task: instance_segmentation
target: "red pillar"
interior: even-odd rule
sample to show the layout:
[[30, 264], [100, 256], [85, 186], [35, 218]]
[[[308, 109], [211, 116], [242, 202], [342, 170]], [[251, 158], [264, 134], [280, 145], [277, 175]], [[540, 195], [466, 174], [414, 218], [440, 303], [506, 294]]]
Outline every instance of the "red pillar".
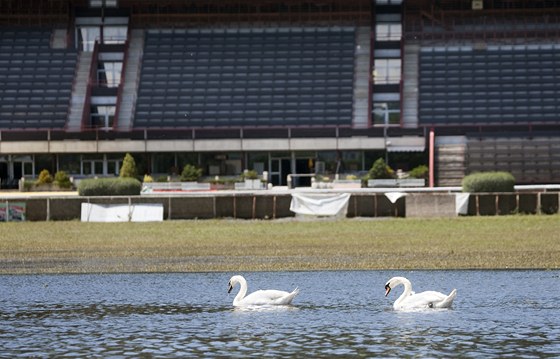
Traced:
[[435, 148], [434, 149], [435, 136], [434, 129], [432, 128], [430, 129], [429, 138], [429, 187], [434, 187], [434, 160], [435, 152], [434, 154]]

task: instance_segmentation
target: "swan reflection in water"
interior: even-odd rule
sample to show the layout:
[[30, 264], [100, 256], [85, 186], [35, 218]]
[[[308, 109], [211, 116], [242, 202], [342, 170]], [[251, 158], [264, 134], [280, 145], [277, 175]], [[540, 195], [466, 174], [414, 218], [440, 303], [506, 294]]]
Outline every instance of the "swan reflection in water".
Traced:
[[237, 307], [256, 306], [281, 306], [290, 305], [295, 296], [299, 293], [299, 289], [295, 288], [292, 292], [288, 292], [279, 290], [258, 290], [248, 295], [246, 295], [248, 287], [245, 278], [239, 275], [235, 275], [229, 280], [228, 287], [228, 292], [229, 294], [237, 283], [241, 286], [233, 301], [233, 306]]
[[436, 308], [436, 309], [447, 308], [451, 308], [454, 299], [455, 299], [457, 292], [454, 288], [449, 295], [434, 291], [426, 291], [419, 293], [413, 292], [411, 282], [407, 279], [403, 277], [393, 277], [385, 284], [385, 296], [388, 296], [392, 289], [399, 285], [404, 285], [404, 291], [394, 303], [393, 308], [396, 310], [414, 310]]

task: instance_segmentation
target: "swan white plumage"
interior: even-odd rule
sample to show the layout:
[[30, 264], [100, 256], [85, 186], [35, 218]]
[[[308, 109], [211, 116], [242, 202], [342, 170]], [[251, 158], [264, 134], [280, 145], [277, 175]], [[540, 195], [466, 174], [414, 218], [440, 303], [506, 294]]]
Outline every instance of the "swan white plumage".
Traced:
[[450, 308], [456, 296], [457, 291], [454, 288], [449, 295], [434, 291], [427, 291], [419, 293], [414, 293], [412, 290], [412, 286], [410, 281], [403, 277], [393, 277], [386, 283], [385, 288], [386, 292], [384, 296], [388, 296], [391, 290], [397, 286], [402, 284], [404, 286], [404, 290], [400, 297], [395, 301], [393, 306], [395, 310], [425, 309], [428, 308]]
[[239, 275], [235, 275], [229, 280], [228, 287], [228, 293], [230, 293], [236, 284], [240, 284], [240, 289], [233, 301], [234, 306], [270, 305], [289, 305], [295, 296], [299, 293], [299, 289], [295, 288], [292, 292], [288, 292], [279, 290], [258, 290], [246, 296], [247, 290], [248, 288], [247, 283], [244, 277]]

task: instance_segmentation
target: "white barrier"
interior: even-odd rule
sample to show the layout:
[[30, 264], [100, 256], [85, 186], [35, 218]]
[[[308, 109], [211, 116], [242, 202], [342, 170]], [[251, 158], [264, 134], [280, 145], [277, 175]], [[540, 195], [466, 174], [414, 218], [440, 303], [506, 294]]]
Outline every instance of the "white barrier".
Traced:
[[164, 212], [162, 204], [118, 204], [108, 205], [85, 203], [81, 203], [81, 222], [142, 222], [163, 221], [163, 214]]

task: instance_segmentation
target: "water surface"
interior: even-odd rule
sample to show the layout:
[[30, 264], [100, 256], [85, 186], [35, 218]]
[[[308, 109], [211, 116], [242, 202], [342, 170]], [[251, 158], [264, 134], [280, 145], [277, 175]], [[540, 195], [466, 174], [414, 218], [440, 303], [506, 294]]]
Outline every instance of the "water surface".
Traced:
[[[532, 358], [560, 357], [560, 271], [327, 271], [317, 272], [200, 273], [0, 276], [0, 357], [188, 357], [260, 357], [264, 356], [363, 357], [499, 357]], [[415, 312], [396, 312], [391, 307], [403, 288], [394, 289], [388, 298], [384, 298], [384, 284], [391, 276], [402, 275], [411, 280], [415, 291], [436, 290], [447, 293], [456, 287], [458, 292], [453, 309]], [[289, 307], [242, 310], [232, 308], [233, 294], [227, 295], [228, 279], [234, 274], [244, 274], [249, 284], [249, 291], [271, 288], [289, 290], [299, 286], [300, 294]]]

